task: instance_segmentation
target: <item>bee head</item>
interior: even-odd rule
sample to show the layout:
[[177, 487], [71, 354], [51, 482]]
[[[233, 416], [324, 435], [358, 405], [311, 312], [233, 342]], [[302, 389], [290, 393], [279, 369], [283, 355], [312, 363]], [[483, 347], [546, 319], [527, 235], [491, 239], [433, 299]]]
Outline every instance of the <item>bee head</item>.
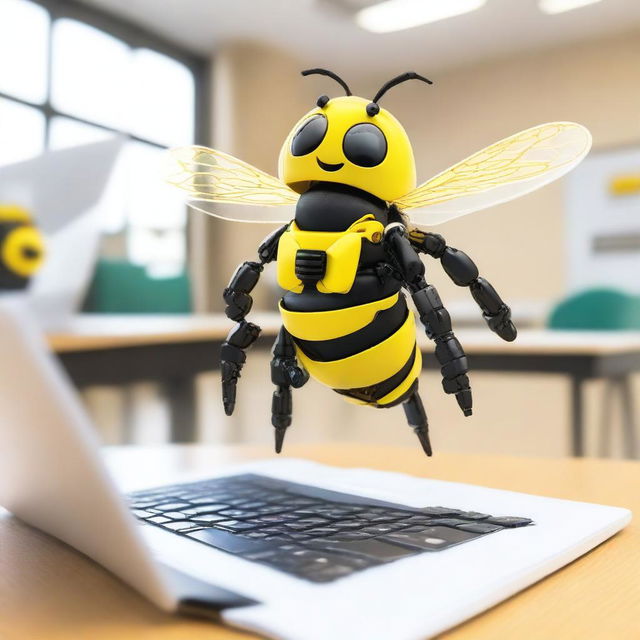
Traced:
[[0, 289], [15, 288], [23, 288], [27, 283], [27, 279], [35, 273], [42, 263], [44, 256], [44, 243], [41, 233], [32, 223], [31, 216], [27, 210], [16, 205], [0, 205]]
[[432, 84], [429, 80], [412, 72], [396, 77], [385, 84], [371, 101], [354, 96], [345, 82], [332, 72], [322, 69], [302, 71], [302, 75], [319, 74], [331, 77], [343, 87], [347, 95], [331, 99], [325, 95], [320, 96], [315, 109], [306, 114], [294, 127], [283, 144], [279, 160], [279, 177], [293, 190], [302, 194], [313, 181], [334, 182], [356, 187], [387, 201], [392, 201], [411, 191], [416, 184], [415, 163], [412, 148], [404, 128], [391, 113], [378, 105], [380, 98], [393, 86], [410, 79], [418, 79]]

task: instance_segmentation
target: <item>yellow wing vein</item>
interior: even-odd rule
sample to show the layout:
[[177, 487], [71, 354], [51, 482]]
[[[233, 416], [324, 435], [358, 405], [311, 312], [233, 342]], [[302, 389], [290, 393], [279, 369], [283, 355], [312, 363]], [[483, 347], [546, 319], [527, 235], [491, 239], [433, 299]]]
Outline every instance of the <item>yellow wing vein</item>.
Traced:
[[541, 177], [553, 171], [559, 171], [563, 167], [572, 165], [584, 155], [590, 146], [590, 137], [586, 129], [574, 123], [558, 122], [538, 126], [524, 131], [496, 143], [478, 152], [420, 185], [414, 190], [396, 201], [397, 206], [406, 209], [431, 206], [464, 196], [487, 191], [497, 187]]
[[268, 206], [292, 205], [297, 202], [298, 194], [274, 177], [226, 153], [205, 147], [193, 146], [173, 149], [171, 154], [174, 164], [167, 180], [170, 184], [185, 192], [189, 201], [201, 201], [225, 204], [242, 204]]

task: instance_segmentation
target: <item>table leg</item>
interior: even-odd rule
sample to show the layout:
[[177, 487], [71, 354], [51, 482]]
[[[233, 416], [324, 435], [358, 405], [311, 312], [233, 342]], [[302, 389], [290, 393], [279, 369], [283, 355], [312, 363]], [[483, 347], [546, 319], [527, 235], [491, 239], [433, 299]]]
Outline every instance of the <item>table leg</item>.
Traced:
[[630, 376], [627, 376], [620, 381], [620, 386], [622, 402], [624, 446], [624, 452], [625, 456], [632, 459], [636, 457], [637, 453], [636, 428]]
[[607, 378], [604, 382], [604, 387], [602, 399], [602, 405], [599, 440], [599, 457], [611, 457], [611, 432], [612, 422], [611, 418], [612, 398], [618, 387], [618, 379]]
[[165, 391], [170, 409], [170, 425], [171, 443], [196, 442], [196, 396], [195, 379], [191, 377], [174, 377], [165, 382]]
[[572, 455], [576, 457], [580, 457], [584, 456], [584, 442], [582, 389], [584, 378], [574, 375], [571, 378], [571, 391], [572, 429], [571, 433], [572, 441], [571, 445], [572, 451]]

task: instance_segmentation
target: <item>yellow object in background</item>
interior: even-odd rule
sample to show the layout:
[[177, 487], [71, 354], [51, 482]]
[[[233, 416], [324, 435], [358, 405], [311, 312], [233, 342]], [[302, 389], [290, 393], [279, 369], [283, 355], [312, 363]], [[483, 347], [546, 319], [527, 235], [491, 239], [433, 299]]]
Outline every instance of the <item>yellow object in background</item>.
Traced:
[[42, 236], [36, 227], [28, 225], [15, 228], [7, 234], [0, 248], [0, 253], [3, 264], [15, 274], [23, 278], [27, 278], [33, 275], [42, 264], [44, 257], [44, 244]]
[[609, 186], [609, 190], [612, 195], [619, 196], [640, 194], [640, 171], [639, 173], [622, 175], [613, 178]]
[[32, 223], [32, 218], [28, 211], [24, 208], [18, 205], [10, 204], [4, 204], [0, 203], [0, 222], [13, 222]]
[[33, 223], [30, 213], [23, 207], [12, 204], [0, 204], [0, 291], [13, 290], [20, 290], [27, 287], [30, 279], [42, 265], [45, 254], [44, 240], [40, 231]]

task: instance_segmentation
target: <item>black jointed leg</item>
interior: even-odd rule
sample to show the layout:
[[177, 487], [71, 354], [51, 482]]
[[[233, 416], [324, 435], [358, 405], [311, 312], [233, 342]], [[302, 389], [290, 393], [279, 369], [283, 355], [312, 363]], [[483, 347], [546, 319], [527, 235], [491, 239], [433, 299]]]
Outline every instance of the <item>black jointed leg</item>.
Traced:
[[277, 453], [281, 452], [285, 434], [287, 429], [291, 425], [292, 403], [291, 387], [298, 388], [302, 387], [309, 379], [309, 374], [302, 368], [298, 364], [295, 353], [295, 349], [292, 338], [285, 328], [281, 327], [273, 348], [273, 357], [271, 361], [271, 378], [276, 387], [272, 399], [272, 424], [275, 429], [275, 448]]
[[226, 415], [231, 416], [235, 407], [237, 382], [246, 359], [245, 351], [258, 337], [261, 331], [260, 327], [252, 323], [242, 320], [231, 330], [221, 348], [221, 368], [223, 403]]
[[409, 398], [403, 404], [404, 409], [408, 423], [413, 429], [417, 436], [426, 455], [431, 457], [432, 453], [432, 449], [429, 437], [427, 416], [421, 399], [418, 393], [417, 386]]
[[275, 259], [279, 238], [288, 226], [284, 225], [266, 238], [260, 246], [258, 252], [261, 262], [244, 262], [236, 270], [223, 294], [226, 305], [225, 314], [231, 319], [239, 323], [231, 330], [221, 348], [221, 370], [223, 403], [226, 415], [232, 415], [235, 407], [237, 382], [246, 359], [246, 351], [258, 337], [261, 330], [259, 326], [246, 321], [245, 317], [251, 309], [253, 302], [250, 294], [257, 283], [263, 270], [263, 265]]
[[412, 293], [412, 297], [428, 336], [436, 343], [435, 355], [441, 367], [442, 383], [444, 391], [449, 394], [455, 394], [457, 402], [466, 417], [472, 415], [472, 396], [468, 375], [468, 362], [462, 346], [452, 331], [450, 315], [443, 305], [435, 287], [428, 285], [422, 278], [422, 283], [417, 285], [417, 289]]
[[413, 300], [428, 337], [436, 343], [435, 355], [441, 366], [443, 390], [449, 394], [455, 394], [457, 402], [466, 417], [472, 415], [472, 396], [468, 375], [468, 362], [462, 346], [453, 333], [450, 315], [444, 307], [435, 287], [424, 280], [424, 265], [409, 240], [405, 237], [403, 225], [388, 226], [385, 235], [386, 244], [412, 295]]
[[489, 327], [493, 331], [506, 341], [514, 341], [517, 335], [517, 330], [511, 319], [511, 310], [502, 300], [491, 284], [485, 279], [479, 276], [478, 266], [463, 252], [447, 245], [445, 240], [440, 234], [428, 233], [413, 229], [409, 234], [409, 241], [415, 250], [429, 255], [440, 260], [444, 270], [456, 285], [468, 287], [474, 299], [482, 311], [483, 316]]

